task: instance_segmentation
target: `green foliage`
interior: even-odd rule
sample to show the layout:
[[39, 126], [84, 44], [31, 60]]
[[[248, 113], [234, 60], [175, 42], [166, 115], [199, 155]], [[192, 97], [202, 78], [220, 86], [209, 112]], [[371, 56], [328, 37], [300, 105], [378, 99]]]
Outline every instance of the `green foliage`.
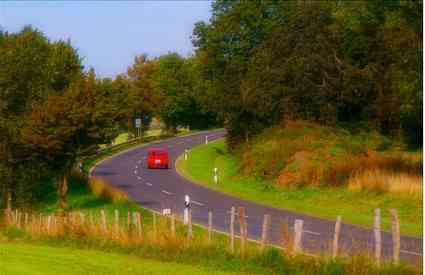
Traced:
[[210, 112], [206, 112], [201, 105], [201, 95], [200, 78], [197, 71], [197, 60], [194, 58], [188, 58], [186, 59], [175, 53], [171, 53], [158, 57], [154, 62], [156, 68], [152, 78], [156, 92], [162, 96], [161, 104], [158, 107], [157, 113], [166, 125], [167, 128], [173, 132], [179, 127], [189, 127], [192, 129], [198, 129], [207, 128], [215, 125], [215, 116]]
[[197, 50], [197, 57], [202, 63], [200, 76], [207, 83], [205, 91], [212, 100], [205, 102], [208, 108], [217, 112], [224, 121], [229, 134], [229, 144], [233, 147], [268, 127], [288, 118], [300, 118], [328, 125], [361, 125], [367, 128], [373, 128], [389, 136], [401, 139], [417, 146], [422, 143], [422, 54], [422, 31], [420, 27], [422, 20], [422, 2], [403, 1], [230, 1], [214, 1], [212, 6], [213, 16], [208, 23], [200, 22], [196, 24], [193, 34], [193, 43]]
[[39, 186], [39, 180], [49, 170], [45, 162], [35, 162], [22, 140], [21, 129], [27, 121], [31, 109], [51, 96], [60, 96], [71, 83], [81, 77], [82, 71], [81, 60], [77, 52], [68, 42], [60, 41], [51, 42], [39, 31], [30, 27], [26, 27], [17, 33], [2, 32], [0, 36], [0, 137], [0, 176], [2, 180], [0, 184], [0, 207], [4, 207], [10, 198], [19, 205], [32, 203], [34, 192]]

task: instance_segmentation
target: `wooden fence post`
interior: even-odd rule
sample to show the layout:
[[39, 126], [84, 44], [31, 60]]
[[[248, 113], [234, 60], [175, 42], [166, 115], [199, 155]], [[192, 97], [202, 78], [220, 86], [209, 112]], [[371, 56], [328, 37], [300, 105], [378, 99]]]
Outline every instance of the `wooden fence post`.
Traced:
[[28, 225], [28, 214], [26, 211], [24, 214], [24, 229], [26, 229]]
[[187, 236], [188, 240], [191, 240], [193, 236], [192, 221], [192, 211], [190, 207], [188, 210], [188, 232]]
[[139, 236], [138, 229], [138, 221], [137, 214], [136, 212], [132, 212], [132, 220], [131, 224], [129, 228], [131, 228], [130, 232], [136, 232], [137, 236]]
[[127, 228], [128, 232], [132, 233], [131, 232], [132, 227], [131, 216], [130, 211], [128, 211], [127, 214]]
[[392, 231], [393, 251], [393, 259], [394, 263], [398, 264], [399, 263], [400, 251], [400, 226], [398, 218], [397, 212], [395, 209], [391, 209], [390, 211], [392, 223]]
[[213, 220], [213, 216], [211, 211], [209, 211], [208, 214], [208, 242], [211, 243], [212, 239], [212, 232]]
[[80, 218], [80, 224], [83, 228], [85, 224], [85, 214], [83, 212], [79, 212]]
[[94, 218], [93, 212], [90, 212], [89, 214], [89, 218], [90, 228], [96, 229], [94, 228], [96, 228], [96, 224]]
[[246, 244], [247, 234], [246, 216], [245, 213], [245, 207], [239, 207], [238, 210], [239, 219], [240, 231], [240, 246], [241, 254], [244, 255], [245, 253]]
[[294, 239], [294, 252], [302, 252], [302, 242], [303, 224], [303, 220], [296, 219], [294, 225], [295, 236]]
[[50, 214], [47, 219], [47, 234], [50, 234], [51, 230], [51, 218], [52, 218]]
[[157, 224], [156, 213], [153, 213], [153, 222], [152, 220], [153, 224], [153, 232], [154, 238], [156, 241], [157, 233]]
[[101, 213], [101, 224], [103, 233], [106, 234], [107, 230], [107, 220], [106, 215], [104, 210], [102, 208]]
[[233, 254], [234, 250], [234, 246], [235, 247], [234, 243], [235, 239], [234, 225], [235, 217], [235, 207], [232, 206], [231, 209], [230, 226], [230, 249]]
[[268, 234], [271, 221], [271, 217], [269, 214], [265, 214], [263, 218], [262, 231], [261, 246], [260, 246], [262, 250], [266, 246], [268, 239]]
[[119, 211], [116, 209], [115, 208], [114, 215], [114, 228], [115, 234], [119, 234], [119, 227], [120, 223], [119, 218]]
[[341, 216], [337, 216], [337, 217], [335, 225], [334, 237], [333, 239], [332, 256], [334, 258], [336, 258], [338, 254], [338, 248], [340, 232], [341, 224]]
[[18, 226], [18, 218], [19, 210], [17, 209], [15, 209], [14, 224], [16, 226]]
[[141, 237], [142, 235], [142, 228], [141, 215], [138, 211], [137, 214], [137, 222], [138, 232], [138, 236]]
[[379, 208], [377, 208], [376, 210], [375, 208], [374, 227], [375, 247], [375, 257], [377, 265], [380, 265], [381, 259], [382, 249], [382, 245], [381, 226], [381, 212]]
[[175, 217], [173, 213], [170, 217], [171, 234], [171, 235], [174, 239], [175, 237], [176, 232], [175, 221]]

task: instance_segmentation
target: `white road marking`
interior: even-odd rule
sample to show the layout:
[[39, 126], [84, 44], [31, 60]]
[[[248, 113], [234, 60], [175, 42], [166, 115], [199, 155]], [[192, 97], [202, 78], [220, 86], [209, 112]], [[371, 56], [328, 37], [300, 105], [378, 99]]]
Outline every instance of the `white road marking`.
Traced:
[[202, 203], [197, 201], [192, 200], [191, 203], [195, 204], [196, 205], [203, 206], [206, 205]]
[[137, 174], [137, 170], [134, 170], [134, 174]]
[[149, 186], [152, 186], [152, 184], [148, 182], [144, 183]]
[[139, 176], [137, 177], [139, 181], [140, 180], [143, 179]]
[[400, 250], [400, 253], [410, 254], [413, 255], [420, 256], [423, 254], [416, 252], [404, 250]]
[[168, 195], [171, 195], [174, 194], [165, 190], [162, 190], [161, 192]]
[[314, 235], [320, 235], [320, 233], [312, 231], [307, 230], [303, 230], [303, 232]]
[[137, 166], [136, 164], [135, 169], [138, 169], [138, 165]]

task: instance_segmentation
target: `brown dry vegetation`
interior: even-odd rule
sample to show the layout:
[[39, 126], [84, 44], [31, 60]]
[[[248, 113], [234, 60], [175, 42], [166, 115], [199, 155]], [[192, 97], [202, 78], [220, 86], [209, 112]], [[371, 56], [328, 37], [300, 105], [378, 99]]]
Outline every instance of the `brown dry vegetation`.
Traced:
[[309, 122], [299, 121], [288, 121], [284, 125], [269, 129], [250, 143], [239, 150], [242, 161], [240, 170], [243, 175], [251, 175], [274, 180], [277, 186], [293, 186], [297, 187], [306, 185], [323, 186], [349, 186], [350, 190], [366, 190], [401, 194], [420, 195], [422, 188], [422, 152], [408, 153], [398, 149], [391, 149], [391, 144], [389, 140], [375, 132], [352, 134], [342, 129], [323, 127]]
[[404, 265], [395, 265], [389, 262], [382, 266], [377, 266], [370, 257], [363, 253], [348, 257], [338, 258], [333, 260], [325, 256], [313, 257], [296, 253], [290, 248], [293, 238], [288, 229], [287, 223], [282, 225], [282, 244], [288, 248], [284, 250], [270, 249], [260, 250], [256, 244], [250, 244], [246, 252], [242, 255], [239, 250], [233, 253], [228, 250], [228, 240], [222, 236], [215, 236], [212, 241], [208, 241], [207, 234], [198, 233], [190, 240], [186, 236], [187, 229], [180, 223], [176, 224], [176, 234], [171, 234], [169, 217], [157, 216], [156, 225], [141, 223], [143, 217], [134, 224], [128, 217], [129, 213], [120, 216], [117, 224], [113, 217], [106, 217], [106, 228], [100, 217], [86, 212], [71, 212], [64, 215], [42, 215], [38, 213], [28, 212], [10, 211], [0, 218], [0, 237], [11, 236], [11, 241], [16, 240], [17, 236], [24, 237], [26, 241], [41, 242], [45, 241], [49, 244], [62, 245], [71, 243], [75, 246], [100, 249], [111, 252], [114, 250], [135, 255], [158, 258], [164, 261], [176, 261], [181, 262], [225, 265], [229, 270], [239, 270], [241, 274], [283, 274], [354, 274], [358, 275], [375, 274], [421, 274], [423, 268]]
[[127, 201], [128, 199], [128, 195], [124, 192], [119, 189], [114, 187], [109, 184], [108, 184], [103, 180], [99, 178], [93, 177], [91, 177], [88, 182], [89, 187], [92, 192], [97, 196], [106, 199], [113, 201], [111, 202]]

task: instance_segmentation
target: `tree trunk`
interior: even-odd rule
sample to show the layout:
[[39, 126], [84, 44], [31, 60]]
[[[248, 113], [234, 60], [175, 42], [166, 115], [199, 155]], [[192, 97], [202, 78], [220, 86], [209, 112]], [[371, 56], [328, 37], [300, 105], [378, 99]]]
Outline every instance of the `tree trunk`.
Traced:
[[68, 176], [66, 172], [61, 178], [59, 183], [58, 184], [58, 191], [57, 189], [59, 200], [59, 210], [60, 212], [64, 212], [66, 209], [67, 208], [66, 195], [68, 191]]

